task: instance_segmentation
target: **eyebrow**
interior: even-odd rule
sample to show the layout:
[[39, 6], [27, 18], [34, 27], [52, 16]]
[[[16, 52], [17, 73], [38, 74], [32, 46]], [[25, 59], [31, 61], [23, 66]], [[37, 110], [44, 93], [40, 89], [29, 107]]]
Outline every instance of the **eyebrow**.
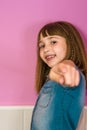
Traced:
[[[59, 38], [57, 36], [49, 36], [49, 37], [47, 37], [48, 40], [52, 39], [52, 38]], [[39, 41], [39, 43], [42, 42], [42, 40]], [[46, 38], [46, 37], [45, 37]]]

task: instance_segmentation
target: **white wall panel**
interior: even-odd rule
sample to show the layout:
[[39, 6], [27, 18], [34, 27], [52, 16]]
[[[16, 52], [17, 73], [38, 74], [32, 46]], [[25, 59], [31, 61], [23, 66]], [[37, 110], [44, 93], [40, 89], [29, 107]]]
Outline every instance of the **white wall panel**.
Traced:
[[[0, 107], [0, 130], [30, 130], [31, 117], [32, 115], [33, 106], [23, 106], [25, 107], [21, 106], [18, 107], [14, 106], [16, 107], [12, 106], [14, 107]], [[81, 117], [79, 122], [78, 129], [76, 130], [87, 130], [87, 107], [84, 107], [84, 109], [81, 115]]]
[[21, 111], [15, 110], [0, 110], [0, 130], [23, 130], [23, 113], [21, 109]]

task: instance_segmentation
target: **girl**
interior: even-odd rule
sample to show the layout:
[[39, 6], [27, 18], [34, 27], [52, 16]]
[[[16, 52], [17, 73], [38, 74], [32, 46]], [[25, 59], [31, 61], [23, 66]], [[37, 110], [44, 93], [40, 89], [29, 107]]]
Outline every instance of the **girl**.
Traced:
[[[38, 98], [35, 105], [32, 117], [31, 126], [31, 130], [76, 130], [80, 116], [81, 113], [84, 106], [85, 90], [85, 88], [87, 80], [87, 73], [86, 75], [87, 69], [87, 58], [82, 39], [79, 32], [77, 30], [72, 24], [64, 21], [58, 21], [60, 22], [56, 22], [50, 23], [44, 26], [40, 31], [38, 35], [37, 54], [38, 58], [37, 58], [36, 79], [36, 89], [39, 94]], [[71, 76], [70, 74], [71, 71]]]

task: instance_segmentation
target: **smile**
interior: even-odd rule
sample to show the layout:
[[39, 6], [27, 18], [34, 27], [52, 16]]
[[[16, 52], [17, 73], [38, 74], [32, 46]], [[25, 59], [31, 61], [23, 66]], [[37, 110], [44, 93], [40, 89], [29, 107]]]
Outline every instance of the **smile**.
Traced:
[[53, 59], [56, 55], [55, 54], [53, 55], [48, 55], [44, 58], [48, 61], [49, 61]]

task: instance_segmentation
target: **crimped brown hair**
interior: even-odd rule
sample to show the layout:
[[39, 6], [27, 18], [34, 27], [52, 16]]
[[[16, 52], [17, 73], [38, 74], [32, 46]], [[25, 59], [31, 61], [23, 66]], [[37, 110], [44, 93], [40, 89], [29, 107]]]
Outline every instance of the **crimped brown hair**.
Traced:
[[83, 41], [79, 32], [76, 28], [75, 26], [68, 22], [64, 21], [57, 21], [59, 22], [55, 22], [49, 23], [42, 27], [40, 31], [39, 32], [37, 40], [37, 57], [36, 74], [36, 91], [39, 92], [43, 85], [46, 80], [46, 77], [49, 72], [50, 68], [50, 67], [46, 66], [48, 65], [44, 63], [40, 57], [39, 51], [39, 47], [38, 43], [39, 44], [40, 37], [41, 33], [43, 37], [45, 37], [49, 35], [49, 36], [58, 35], [64, 37], [66, 39], [67, 49], [67, 53], [65, 59], [68, 60], [72, 60], [75, 64], [81, 71], [84, 75], [87, 83], [87, 57]]

